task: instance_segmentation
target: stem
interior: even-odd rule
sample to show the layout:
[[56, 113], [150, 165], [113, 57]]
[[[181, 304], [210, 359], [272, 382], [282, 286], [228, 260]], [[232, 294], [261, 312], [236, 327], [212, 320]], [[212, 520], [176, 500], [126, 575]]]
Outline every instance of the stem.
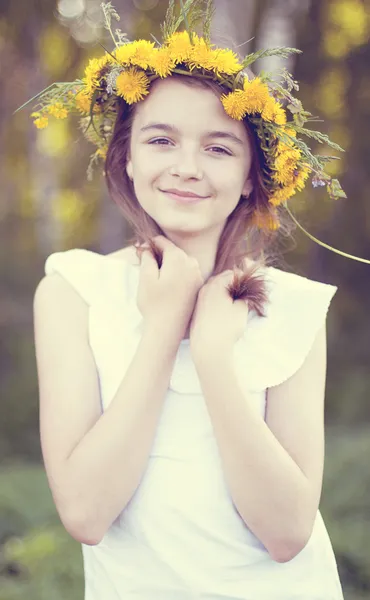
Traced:
[[185, 27], [189, 35], [189, 38], [192, 45], [193, 42], [193, 38], [192, 33], [190, 30], [189, 25], [184, 7], [183, 0], [180, 0], [182, 14], [184, 19]]
[[54, 86], [63, 85], [67, 85], [71, 82], [54, 82], [46, 88], [37, 94], [22, 105], [13, 112], [13, 115], [29, 104], [33, 101], [40, 97], [41, 95], [45, 93], [51, 88]]
[[290, 216], [295, 223], [310, 239], [323, 247], [332, 251], [340, 255], [363, 263], [370, 264], [370, 260], [361, 258], [353, 255], [348, 254], [332, 247], [319, 240], [306, 231], [292, 214], [286, 203], [284, 203], [284, 206]]
[[186, 75], [189, 76], [205, 79], [212, 79], [213, 81], [214, 77], [212, 75], [206, 76], [208, 75], [195, 74], [191, 72], [178, 68], [175, 67], [175, 69], [173, 69], [173, 72]]
[[110, 23], [108, 28], [114, 43], [117, 48], [117, 43], [116, 41], [110, 25]]
[[98, 42], [99, 44], [105, 51], [107, 53], [119, 64], [120, 64], [119, 62], [113, 54], [108, 50], [104, 47], [104, 45], [99, 42]]

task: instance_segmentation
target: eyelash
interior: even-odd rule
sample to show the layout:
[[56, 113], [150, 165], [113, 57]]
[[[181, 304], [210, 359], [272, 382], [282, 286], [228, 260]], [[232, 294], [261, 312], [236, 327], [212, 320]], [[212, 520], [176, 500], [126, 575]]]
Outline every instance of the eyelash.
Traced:
[[[220, 150], [222, 150], [222, 152], [216, 152], [216, 154], [224, 154], [229, 156], [233, 155], [230, 152], [223, 148], [218, 146], [212, 146], [212, 148], [217, 148]], [[157, 138], [148, 142], [152, 145], [157, 145], [156, 142], [163, 141], [170, 142], [168, 141], [171, 141], [166, 138]], [[158, 144], [161, 145], [163, 144]]]

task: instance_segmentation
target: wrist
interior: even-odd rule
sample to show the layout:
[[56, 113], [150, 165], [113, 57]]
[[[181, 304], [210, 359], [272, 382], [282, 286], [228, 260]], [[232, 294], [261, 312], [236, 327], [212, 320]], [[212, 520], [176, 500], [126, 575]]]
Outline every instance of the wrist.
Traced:
[[233, 347], [226, 344], [200, 344], [191, 346], [191, 352], [195, 363], [200, 367], [206, 367], [210, 364], [212, 364], [212, 368], [217, 368], [218, 365], [222, 366], [232, 364], [233, 356]]
[[182, 338], [182, 333], [178, 325], [173, 324], [167, 319], [154, 319], [150, 321], [144, 321], [143, 328], [143, 338], [151, 340], [152, 339], [156, 341], [157, 347], [159, 339], [162, 347], [164, 345], [169, 346], [173, 346], [177, 349]]

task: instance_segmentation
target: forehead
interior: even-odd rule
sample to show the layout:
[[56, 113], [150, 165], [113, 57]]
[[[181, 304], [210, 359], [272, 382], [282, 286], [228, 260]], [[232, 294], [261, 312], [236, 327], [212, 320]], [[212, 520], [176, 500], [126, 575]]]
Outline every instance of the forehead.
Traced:
[[236, 135], [246, 137], [245, 129], [243, 125], [228, 116], [225, 112], [220, 100], [212, 90], [195, 85], [189, 85], [176, 79], [168, 78], [164, 80], [157, 80], [152, 87], [148, 96], [138, 104], [133, 125], [134, 129], [140, 128], [150, 122], [165, 122], [175, 126], [181, 130], [198, 129], [224, 129]]

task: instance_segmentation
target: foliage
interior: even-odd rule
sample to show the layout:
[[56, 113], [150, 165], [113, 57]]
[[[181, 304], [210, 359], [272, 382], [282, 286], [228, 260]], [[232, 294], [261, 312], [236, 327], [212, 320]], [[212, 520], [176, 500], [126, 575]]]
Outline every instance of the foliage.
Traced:
[[[81, 547], [65, 531], [60, 522], [56, 513], [44, 471], [40, 466], [16, 464], [0, 471], [1, 502], [0, 507], [0, 531], [2, 535], [0, 542], [0, 600], [22, 600], [26, 597], [30, 600], [64, 600], [67, 590], [69, 600], [79, 600], [83, 594], [83, 577]], [[12, 511], [12, 527], [4, 523]]]

